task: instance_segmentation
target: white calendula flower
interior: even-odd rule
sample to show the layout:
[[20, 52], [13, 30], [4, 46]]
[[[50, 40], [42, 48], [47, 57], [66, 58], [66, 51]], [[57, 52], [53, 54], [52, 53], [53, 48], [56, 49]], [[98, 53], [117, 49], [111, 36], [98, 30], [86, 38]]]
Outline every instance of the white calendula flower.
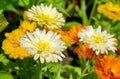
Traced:
[[52, 5], [48, 6], [44, 6], [43, 4], [39, 5], [30, 7], [32, 8], [30, 9], [26, 12], [26, 16], [27, 16], [29, 20], [36, 21], [37, 22], [39, 26], [46, 26], [51, 29], [56, 28], [60, 28], [63, 24], [64, 26], [65, 19], [63, 17], [62, 13], [60, 13], [55, 9], [57, 8], [53, 8]]
[[29, 51], [28, 52], [34, 55], [34, 60], [37, 60], [39, 57], [42, 64], [43, 63], [46, 61], [47, 62], [57, 62], [59, 61], [57, 60], [62, 61], [62, 57], [65, 57], [62, 52], [66, 49], [65, 43], [60, 39], [60, 36], [62, 35], [57, 35], [57, 34], [51, 31], [46, 32], [45, 30], [40, 30], [37, 28], [34, 32], [30, 33], [31, 32], [27, 32], [20, 40], [20, 43], [21, 47], [25, 48]]
[[93, 52], [94, 50], [97, 55], [100, 54], [106, 54], [104, 53], [108, 54], [108, 50], [109, 51], [115, 52], [116, 48], [115, 46], [117, 45], [117, 41], [116, 43], [117, 39], [113, 37], [115, 36], [113, 35], [108, 34], [106, 31], [101, 31], [101, 26], [97, 27], [99, 28], [93, 29], [93, 27], [91, 26], [89, 26], [87, 27], [80, 32], [79, 31], [78, 35], [80, 38], [80, 40], [78, 40], [89, 44], [91, 46], [89, 47], [93, 49]]

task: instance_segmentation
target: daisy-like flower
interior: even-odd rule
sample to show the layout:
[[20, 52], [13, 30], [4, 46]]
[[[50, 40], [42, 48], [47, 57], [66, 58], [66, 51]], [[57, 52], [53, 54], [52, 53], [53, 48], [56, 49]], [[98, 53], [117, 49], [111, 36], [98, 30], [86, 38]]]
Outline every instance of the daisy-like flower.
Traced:
[[39, 5], [30, 7], [32, 8], [30, 9], [26, 12], [24, 13], [26, 13], [25, 16], [28, 17], [29, 20], [35, 21], [39, 24], [38, 25], [42, 27], [43, 26], [47, 26], [47, 28], [51, 29], [56, 28], [60, 28], [63, 24], [64, 26], [65, 19], [64, 21], [63, 15], [56, 10], [56, 8], [53, 8], [52, 5], [48, 6], [44, 6], [43, 4]]
[[43, 63], [46, 61], [47, 62], [58, 62], [58, 60], [62, 61], [62, 57], [65, 57], [62, 52], [66, 49], [65, 43], [61, 40], [60, 39], [60, 35], [58, 35], [55, 33], [51, 31], [46, 32], [45, 30], [40, 30], [37, 28], [34, 32], [30, 33], [31, 32], [28, 32], [21, 38], [20, 43], [21, 47], [26, 48], [29, 52], [30, 53], [34, 55], [34, 60], [37, 60], [39, 57], [42, 64]]
[[103, 14], [109, 18], [110, 19], [120, 20], [120, 6], [117, 4], [111, 3], [113, 2], [109, 2], [104, 4], [99, 5], [97, 9], [98, 11], [99, 12]]
[[117, 39], [113, 37], [115, 36], [113, 35], [108, 34], [106, 31], [101, 31], [101, 26], [99, 26], [99, 27], [95, 29], [94, 30], [92, 26], [88, 26], [88, 27], [84, 29], [80, 32], [79, 31], [78, 35], [80, 38], [79, 42], [80, 41], [81, 41], [85, 43], [88, 43], [91, 49], [92, 47], [93, 51], [96, 51], [94, 52], [98, 55], [99, 54], [106, 54], [104, 53], [108, 54], [108, 50], [109, 51], [115, 52], [116, 48], [115, 46], [117, 45], [117, 41], [116, 43]]
[[112, 55], [108, 55], [110, 56], [106, 55], [103, 57], [98, 57], [96, 62], [95, 65], [95, 71], [101, 78], [102, 79], [120, 79], [120, 60], [114, 56]]

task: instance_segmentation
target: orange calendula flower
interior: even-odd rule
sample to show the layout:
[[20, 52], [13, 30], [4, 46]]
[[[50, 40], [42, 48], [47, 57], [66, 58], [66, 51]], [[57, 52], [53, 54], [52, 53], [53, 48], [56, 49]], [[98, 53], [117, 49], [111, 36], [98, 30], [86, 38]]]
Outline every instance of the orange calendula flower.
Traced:
[[95, 66], [95, 70], [97, 74], [102, 78], [100, 79], [120, 79], [120, 60], [114, 56], [112, 55], [107, 56], [109, 55], [105, 55], [105, 56], [101, 58], [97, 58], [97, 60]]
[[120, 6], [118, 4], [114, 4], [111, 2], [107, 2], [109, 3], [99, 5], [97, 9], [98, 11], [98, 12], [102, 13], [110, 19], [120, 20]]
[[4, 50], [5, 54], [9, 55], [9, 57], [16, 59], [18, 58], [23, 59], [27, 57], [30, 57], [32, 55], [30, 54], [29, 54], [27, 50], [25, 48], [21, 48], [20, 45], [19, 41], [21, 37], [25, 34], [26, 31], [32, 31], [36, 28], [32, 28], [35, 27], [33, 23], [32, 22], [30, 26], [30, 23], [26, 22], [22, 22], [22, 26], [21, 24], [19, 28], [14, 30], [10, 33], [7, 33], [5, 34], [6, 38], [2, 43], [2, 49]]
[[82, 25], [78, 26], [74, 26], [71, 28], [70, 29], [70, 30], [65, 33], [67, 33], [67, 37], [68, 36], [74, 41], [72, 42], [77, 42], [79, 40], [78, 33], [79, 32], [81, 31], [82, 27]]
[[[93, 50], [89, 48], [89, 44], [85, 43], [83, 44], [82, 45], [75, 48], [75, 52], [81, 57], [86, 58], [95, 58], [96, 56], [97, 55], [93, 54]], [[92, 57], [92, 55], [93, 55], [93, 56]]]
[[83, 27], [84, 26], [81, 25], [77, 26], [71, 26], [73, 27], [68, 30], [69, 31], [64, 31], [60, 29], [55, 29], [54, 31], [62, 35], [61, 38], [64, 42], [67, 42], [65, 43], [69, 46], [75, 43], [79, 40], [78, 33], [79, 32], [80, 32]]

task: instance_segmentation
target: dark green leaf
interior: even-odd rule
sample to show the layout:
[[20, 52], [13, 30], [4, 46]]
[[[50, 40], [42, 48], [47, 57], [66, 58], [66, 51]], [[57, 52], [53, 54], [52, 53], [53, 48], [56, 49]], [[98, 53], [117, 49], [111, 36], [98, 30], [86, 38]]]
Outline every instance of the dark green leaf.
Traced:
[[0, 14], [0, 32], [4, 30], [8, 24], [7, 20], [6, 19], [3, 14]]

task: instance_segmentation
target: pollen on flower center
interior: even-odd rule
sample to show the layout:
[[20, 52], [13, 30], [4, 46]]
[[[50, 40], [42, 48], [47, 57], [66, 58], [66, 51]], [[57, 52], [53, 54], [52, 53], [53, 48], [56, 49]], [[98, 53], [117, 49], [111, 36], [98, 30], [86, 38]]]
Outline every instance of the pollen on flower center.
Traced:
[[99, 35], [96, 35], [92, 37], [92, 41], [95, 43], [101, 44], [99, 43], [104, 43], [105, 40], [103, 36]]
[[53, 20], [50, 16], [49, 14], [43, 14], [39, 17], [43, 19], [43, 21], [47, 22], [51, 22]]
[[48, 51], [50, 48], [50, 44], [49, 43], [44, 41], [40, 41], [38, 44], [38, 49], [41, 51]]

